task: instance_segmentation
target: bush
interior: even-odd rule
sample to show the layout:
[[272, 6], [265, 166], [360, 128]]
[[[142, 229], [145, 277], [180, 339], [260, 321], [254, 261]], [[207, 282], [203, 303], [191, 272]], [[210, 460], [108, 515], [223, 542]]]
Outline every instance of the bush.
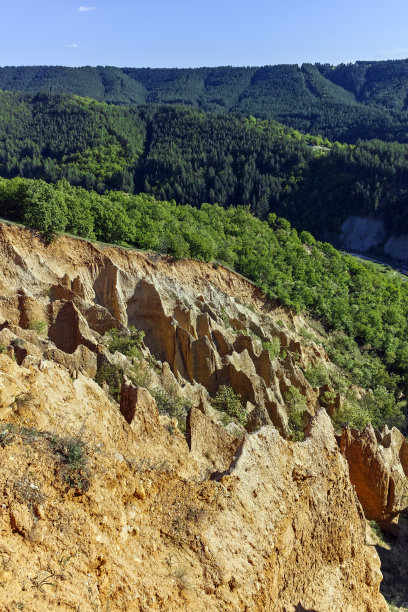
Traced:
[[333, 424], [336, 432], [340, 432], [342, 425], [347, 425], [355, 429], [362, 430], [371, 420], [371, 413], [358, 401], [354, 402], [346, 400], [340, 408], [334, 415], [333, 419]]
[[322, 363], [319, 363], [305, 370], [304, 374], [306, 378], [312, 387], [320, 387], [325, 385], [329, 383], [329, 377], [327, 371], [325, 367]]
[[393, 393], [380, 386], [365, 393], [361, 399], [356, 394], [352, 389], [347, 392], [347, 399], [333, 417], [333, 423], [337, 431], [341, 431], [341, 426], [345, 424], [353, 428], [361, 430], [370, 422], [374, 427], [381, 429], [385, 425], [403, 428], [405, 423], [405, 416], [403, 411], [406, 405], [406, 401], [395, 401]]
[[118, 366], [111, 364], [107, 363], [102, 366], [95, 375], [94, 379], [101, 387], [105, 382], [109, 388], [109, 392], [113, 399], [118, 402], [120, 401], [120, 395], [123, 379], [124, 374], [124, 370]]
[[59, 456], [61, 463], [61, 472], [64, 479], [70, 487], [74, 487], [80, 490], [86, 491], [89, 486], [89, 470], [87, 465], [88, 461], [86, 444], [80, 435], [64, 438], [54, 438], [51, 443], [55, 454]]
[[43, 233], [48, 241], [65, 230], [67, 223], [67, 208], [63, 190], [39, 180], [25, 183], [25, 207], [23, 220], [24, 224]]
[[186, 430], [186, 420], [187, 414], [191, 407], [191, 403], [187, 400], [176, 396], [173, 391], [168, 391], [162, 388], [157, 388], [152, 391], [152, 394], [156, 401], [160, 413], [177, 419], [179, 428], [184, 434]]
[[216, 409], [224, 412], [235, 421], [244, 426], [246, 425], [248, 416], [245, 409], [242, 405], [241, 401], [238, 395], [233, 391], [232, 387], [223, 384], [218, 390], [213, 401], [213, 405]]
[[134, 326], [130, 326], [126, 332], [114, 328], [107, 332], [106, 331], [105, 337], [109, 351], [113, 353], [113, 352], [117, 351], [131, 358], [136, 358], [141, 356], [140, 350], [145, 333], [142, 331], [137, 330]]
[[270, 341], [262, 342], [262, 345], [264, 349], [268, 350], [270, 357], [271, 361], [272, 360], [276, 358], [279, 357], [280, 353], [280, 341], [278, 337], [274, 337]]
[[297, 388], [291, 386], [284, 395], [284, 399], [288, 408], [289, 416], [289, 427], [294, 441], [300, 441], [304, 440], [304, 428], [306, 427], [308, 418], [306, 399]]

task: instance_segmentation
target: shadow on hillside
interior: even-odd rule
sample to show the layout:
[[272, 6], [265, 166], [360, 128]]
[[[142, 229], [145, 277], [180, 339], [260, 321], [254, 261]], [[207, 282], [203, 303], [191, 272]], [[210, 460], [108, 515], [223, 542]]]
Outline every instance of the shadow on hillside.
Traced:
[[400, 514], [398, 534], [395, 538], [384, 536], [384, 545], [377, 545], [376, 549], [379, 555], [381, 562], [381, 571], [383, 575], [383, 580], [380, 586], [380, 590], [387, 602], [403, 608], [408, 608], [408, 509]]

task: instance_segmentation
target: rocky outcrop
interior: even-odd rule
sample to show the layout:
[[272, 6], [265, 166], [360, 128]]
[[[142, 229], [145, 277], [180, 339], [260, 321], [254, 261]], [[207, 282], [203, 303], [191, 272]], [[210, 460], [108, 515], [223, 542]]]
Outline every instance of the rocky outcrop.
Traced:
[[342, 247], [346, 249], [363, 253], [368, 252], [371, 248], [380, 246], [386, 241], [386, 233], [383, 221], [380, 219], [376, 219], [367, 217], [351, 216], [344, 221], [341, 227], [341, 234], [339, 238], [341, 242]]
[[339, 444], [341, 451], [348, 462], [351, 482], [354, 486], [367, 518], [376, 521], [384, 530], [395, 533], [400, 512], [408, 507], [408, 444], [402, 434], [394, 427], [390, 432], [387, 428], [382, 432], [373, 429], [370, 424], [361, 432], [345, 427], [339, 439]]
[[[324, 360], [331, 367], [324, 349], [312, 341], [300, 343], [304, 320], [271, 302], [246, 280], [221, 267], [101, 246], [64, 237], [46, 246], [24, 229], [0, 224], [0, 258], [8, 264], [0, 268], [0, 488], [4, 494], [0, 510], [0, 600], [6, 610], [21, 604], [32, 611], [81, 609], [210, 611], [231, 610], [292, 612], [302, 609], [330, 612], [387, 610], [378, 588], [381, 578], [376, 551], [365, 544], [365, 521], [344, 460], [336, 445], [330, 420], [319, 404], [324, 390], [311, 388], [301, 370]], [[222, 416], [210, 403], [220, 385], [230, 385], [246, 404], [248, 416], [247, 430], [233, 422], [224, 428]], [[310, 419], [305, 442], [290, 442], [284, 395], [294, 385], [305, 398]], [[389, 456], [390, 476], [379, 494], [383, 504], [392, 479], [398, 491], [395, 463], [407, 470], [408, 450], [395, 432], [376, 434], [379, 455]], [[131, 356], [109, 350], [105, 331], [132, 325], [146, 333], [136, 352]], [[190, 402], [186, 437], [172, 415], [160, 414], [155, 400], [141, 381], [148, 369], [152, 394], [159, 385], [175, 410]], [[108, 384], [97, 385], [91, 378], [104, 369], [123, 379], [119, 405], [110, 400]], [[266, 347], [279, 345], [284, 351], [272, 358]], [[378, 466], [381, 483], [387, 478]]]
[[[366, 554], [360, 557], [365, 531], [365, 522], [347, 475], [347, 465], [339, 454], [330, 421], [326, 413], [322, 409], [309, 427], [309, 436], [304, 443], [293, 445], [283, 440], [273, 428], [265, 427], [256, 434], [247, 437], [225, 483], [232, 498], [236, 500], [241, 510], [233, 515], [236, 532], [249, 533], [248, 517], [256, 517], [256, 524], [263, 534], [262, 543], [254, 548], [250, 536], [240, 546], [246, 562], [238, 561], [234, 554], [235, 541], [225, 542], [225, 547], [220, 554], [236, 585], [244, 584], [246, 572], [252, 573], [251, 568], [262, 568], [262, 580], [259, 573], [255, 578], [259, 586], [255, 597], [256, 609], [293, 610], [297, 608], [331, 611], [346, 610], [387, 610], [380, 598], [372, 600], [372, 590], [378, 587], [381, 575], [376, 553], [363, 545]], [[213, 535], [219, 537], [219, 530], [226, 529], [225, 514], [221, 516], [214, 527]], [[356, 584], [364, 585], [358, 600], [355, 599], [354, 588]], [[307, 568], [304, 574], [298, 571], [300, 566]], [[308, 577], [312, 571], [314, 577], [311, 582]], [[345, 523], [353, 528], [344, 530]], [[315, 502], [318, 498], [318, 518]]]
[[[365, 545], [365, 522], [349, 478], [347, 466], [335, 443], [331, 423], [324, 410], [314, 418], [304, 443], [285, 441], [273, 426], [266, 426], [239, 444], [197, 410], [192, 413], [190, 451], [183, 437], [162, 418], [148, 392], [125, 382], [120, 411], [110, 402], [100, 387], [80, 373], [74, 380], [63, 366], [47, 361], [27, 368], [0, 354], [0, 384], [13, 380], [19, 397], [25, 397], [25, 412], [13, 412], [9, 421], [14, 427], [2, 434], [0, 480], [3, 496], [0, 511], [0, 531], [5, 567], [0, 584], [0, 600], [6, 609], [20, 602], [32, 612], [57, 609], [89, 608], [89, 598], [101, 608], [141, 611], [151, 609], [209, 612], [222, 610], [283, 611], [307, 610], [384, 612], [388, 609], [378, 590], [381, 577], [376, 549]], [[86, 456], [86, 488], [67, 486], [66, 465], [60, 459], [65, 447], [81, 438]], [[38, 588], [45, 575], [52, 577], [53, 588]], [[207, 478], [210, 467], [228, 467]], [[221, 455], [212, 460], [210, 450]]]
[[[43, 321], [48, 327], [48, 339], [63, 353], [74, 354], [81, 345], [96, 354], [101, 335], [113, 327], [122, 328], [129, 323], [145, 333], [145, 344], [157, 360], [168, 363], [177, 379], [203, 385], [213, 395], [221, 384], [231, 384], [236, 392], [243, 394], [243, 400], [260, 406], [258, 424], [274, 422], [285, 433], [284, 419], [280, 413], [285, 412], [282, 394], [291, 383], [299, 386], [308, 398], [311, 414], [317, 405], [317, 399], [298, 367], [295, 372], [289, 356], [285, 365], [280, 359], [272, 360], [257, 338], [248, 336], [249, 331], [265, 341], [276, 337], [287, 352], [296, 354], [302, 367], [322, 359], [322, 349], [311, 343], [309, 351], [302, 348], [295, 331], [288, 330], [296, 327], [295, 320], [282, 309], [278, 310], [280, 326], [268, 312], [277, 307], [266, 303], [261, 293], [248, 282], [221, 268], [215, 270], [206, 264], [169, 261], [166, 257], [158, 259], [145, 254], [114, 249], [100, 249], [83, 241], [77, 241], [64, 237], [56, 243], [46, 246], [34, 238], [24, 239], [24, 231], [4, 225], [0, 227], [0, 249], [13, 263], [13, 278], [0, 278], [0, 283], [5, 289], [0, 301], [0, 316], [21, 328], [28, 328], [33, 321]], [[262, 303], [264, 313], [254, 311], [253, 303]], [[71, 249], [75, 250], [75, 265], [69, 254]], [[244, 360], [249, 375], [239, 365]], [[35, 242], [35, 255], [29, 241]], [[252, 308], [244, 305], [243, 298]]]
[[229, 469], [234, 457], [240, 443], [240, 438], [228, 433], [225, 428], [215, 422], [196, 408], [192, 408], [189, 413], [187, 421], [187, 437], [191, 454], [200, 466], [211, 473], [217, 472], [222, 473]]
[[152, 435], [159, 427], [159, 412], [155, 401], [147, 389], [133, 385], [129, 380], [125, 379], [121, 389], [120, 406], [120, 411], [126, 421], [137, 434], [141, 436]]
[[405, 235], [390, 235], [384, 245], [384, 254], [398, 261], [408, 262], [408, 237]]
[[78, 346], [83, 345], [91, 349], [95, 349], [97, 344], [90, 331], [85, 319], [72, 301], [56, 301], [51, 303], [51, 324], [48, 331], [48, 337], [58, 348], [66, 353], [74, 353]]

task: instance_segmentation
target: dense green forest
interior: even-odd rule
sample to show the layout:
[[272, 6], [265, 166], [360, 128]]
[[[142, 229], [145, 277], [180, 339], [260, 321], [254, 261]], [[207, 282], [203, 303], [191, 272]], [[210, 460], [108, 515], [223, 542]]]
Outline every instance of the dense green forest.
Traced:
[[304, 132], [323, 135], [331, 140], [353, 143], [360, 139], [377, 138], [381, 140], [407, 142], [408, 136], [408, 60], [392, 60], [379, 62], [361, 62], [337, 66], [313, 64], [254, 67], [228, 67], [185, 69], [167, 69], [96, 67], [71, 68], [58, 66], [0, 67], [0, 89], [30, 93], [57, 93], [74, 94], [113, 104], [140, 104], [149, 103], [190, 105], [207, 112], [232, 113], [278, 121]]
[[63, 230], [88, 238], [164, 252], [174, 256], [221, 262], [250, 278], [269, 296], [297, 311], [307, 312], [320, 320], [327, 329], [326, 347], [334, 361], [343, 369], [345, 375], [331, 381], [336, 389], [349, 394], [351, 382], [373, 389], [362, 404], [356, 400], [346, 419], [359, 427], [370, 420], [379, 426], [385, 423], [404, 426], [405, 419], [400, 395], [408, 393], [408, 283], [369, 263], [358, 262], [354, 257], [339, 253], [330, 244], [317, 242], [309, 232], [298, 233], [287, 220], [270, 213], [266, 222], [253, 216], [246, 207], [232, 207], [225, 209], [215, 204], [204, 204], [199, 208], [158, 200], [146, 194], [133, 195], [116, 190], [103, 195], [70, 185], [65, 179], [53, 185], [40, 180], [16, 179], [0, 179], [0, 215], [7, 219], [21, 222], [44, 233], [48, 240]]
[[389, 233], [408, 233], [408, 145], [360, 140], [354, 145], [334, 143], [321, 137], [305, 135], [272, 121], [209, 113], [181, 106], [147, 105], [136, 107], [120, 107], [80, 97], [48, 94], [32, 95], [0, 92], [0, 176], [13, 177], [42, 178], [50, 183], [65, 178], [72, 184], [99, 191], [118, 189], [132, 193], [147, 192], [160, 199], [198, 206], [203, 202], [217, 203], [223, 206], [246, 204], [256, 216], [265, 219], [271, 211], [289, 219], [297, 228], [310, 230], [318, 236], [328, 231], [336, 231], [349, 214], [374, 214], [383, 218]]

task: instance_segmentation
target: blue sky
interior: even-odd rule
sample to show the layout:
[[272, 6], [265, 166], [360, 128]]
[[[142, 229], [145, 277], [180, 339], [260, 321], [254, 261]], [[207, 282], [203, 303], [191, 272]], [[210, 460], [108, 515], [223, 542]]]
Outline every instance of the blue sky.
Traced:
[[363, 0], [248, 0], [153, 0], [142, 2], [135, 0], [85, 0], [81, 3], [71, 0], [2, 0], [1, 7], [0, 66], [45, 64], [77, 66], [94, 65], [173, 67], [231, 65], [258, 65], [282, 63], [327, 62], [334, 64], [366, 59], [408, 58], [408, 0], [369, 1]]

